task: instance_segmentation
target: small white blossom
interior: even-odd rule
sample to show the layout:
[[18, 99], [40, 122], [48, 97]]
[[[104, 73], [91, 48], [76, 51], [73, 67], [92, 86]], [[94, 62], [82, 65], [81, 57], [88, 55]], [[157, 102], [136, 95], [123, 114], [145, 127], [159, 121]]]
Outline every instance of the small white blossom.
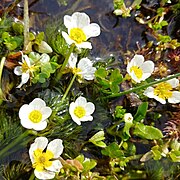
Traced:
[[140, 82], [145, 80], [146, 79], [151, 76], [151, 75], [154, 70], [154, 63], [151, 61], [145, 61], [144, 63], [144, 57], [141, 55], [135, 55], [133, 59], [128, 63], [127, 67], [127, 71], [128, 73], [135, 82], [140, 83]]
[[179, 84], [179, 80], [175, 78], [170, 80], [169, 80], [165, 82], [160, 83], [154, 87], [149, 87], [144, 91], [144, 95], [150, 98], [153, 98], [160, 102], [160, 103], [165, 104], [167, 99], [169, 103], [179, 103], [180, 101], [180, 92], [178, 91], [172, 91], [174, 87], [175, 89]]
[[45, 129], [47, 126], [47, 120], [49, 116], [50, 116], [52, 112], [51, 108], [46, 106], [46, 104], [43, 100], [39, 98], [35, 98], [31, 103], [22, 105], [19, 111], [19, 116], [21, 121], [21, 125], [26, 128], [29, 129], [33, 129], [39, 131]]
[[[67, 66], [72, 69], [72, 71], [73, 73], [78, 75], [82, 78], [88, 80], [93, 80], [95, 76], [94, 74], [95, 74], [96, 69], [97, 68], [93, 67], [93, 64], [91, 60], [87, 58], [83, 58], [77, 63], [77, 55], [73, 53], [70, 57], [68, 61], [68, 65]], [[77, 64], [77, 68], [76, 65], [76, 63]]]
[[73, 16], [65, 15], [64, 18], [64, 24], [68, 30], [68, 35], [67, 33], [63, 31], [62, 34], [67, 43], [67, 44], [71, 45], [71, 44], [75, 43], [76, 47], [79, 48], [85, 48], [92, 49], [92, 46], [90, 42], [87, 42], [87, 40], [91, 37], [95, 37], [100, 35], [100, 28], [98, 24], [94, 23], [90, 23], [90, 19], [88, 15], [84, 13], [76, 12], [71, 15]]
[[30, 77], [30, 75], [32, 75], [35, 70], [34, 64], [32, 63], [27, 55], [23, 55], [22, 53], [22, 62], [18, 63], [21, 65], [14, 68], [14, 73], [19, 76], [21, 76], [21, 82], [17, 87], [17, 88], [21, 88], [21, 86], [28, 82], [28, 81]]
[[71, 102], [69, 109], [69, 112], [73, 121], [79, 125], [81, 125], [81, 122], [87, 121], [91, 121], [93, 120], [93, 116], [90, 115], [95, 111], [95, 105], [93, 103], [89, 102], [87, 102], [86, 98], [85, 98], [81, 96], [77, 98], [75, 102]]
[[[59, 158], [63, 151], [63, 147], [62, 140], [60, 139], [55, 139], [48, 144], [48, 139], [45, 137], [40, 137], [36, 138], [34, 143], [30, 145], [29, 154], [32, 163], [32, 167], [35, 169], [34, 172], [36, 178], [41, 179], [52, 179], [56, 176], [54, 175], [59, 172], [62, 167], [62, 165], [60, 161], [56, 158]], [[46, 152], [45, 150], [46, 148]]]
[[131, 122], [132, 124], [133, 120], [133, 117], [131, 113], [125, 113], [124, 116], [124, 121], [127, 122]]

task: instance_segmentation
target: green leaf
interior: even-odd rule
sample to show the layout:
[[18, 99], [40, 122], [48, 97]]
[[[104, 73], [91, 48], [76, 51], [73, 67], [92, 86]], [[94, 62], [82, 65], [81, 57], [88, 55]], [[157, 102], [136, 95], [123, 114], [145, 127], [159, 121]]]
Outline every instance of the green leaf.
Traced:
[[158, 129], [154, 127], [142, 124], [143, 123], [137, 123], [135, 126], [135, 128], [133, 132], [133, 134], [140, 137], [145, 139], [154, 140], [162, 138], [163, 136], [162, 132]]
[[172, 150], [169, 154], [171, 159], [172, 159], [173, 162], [180, 162], [180, 151], [176, 150]]
[[123, 78], [121, 74], [120, 75], [120, 70], [118, 69], [114, 69], [116, 70], [113, 70], [110, 76], [110, 81], [114, 83], [119, 84], [122, 82]]
[[138, 121], [136, 122], [140, 121], [145, 118], [147, 112], [148, 106], [148, 102], [143, 102], [138, 108], [138, 109], [135, 115], [134, 116], [134, 121]]
[[112, 93], [118, 93], [120, 90], [119, 85], [118, 85], [115, 83], [110, 83], [110, 88]]
[[105, 79], [108, 74], [106, 69], [101, 67], [101, 69], [100, 67], [97, 71], [96, 69], [95, 76], [102, 79]]
[[105, 139], [104, 135], [104, 131], [100, 131], [98, 132], [93, 136], [89, 139], [89, 143], [90, 142], [96, 145], [97, 146], [102, 147], [102, 148], [106, 147], [106, 144], [103, 142], [101, 141]]
[[38, 45], [40, 45], [44, 38], [44, 32], [40, 32], [39, 35], [38, 33], [35, 39], [35, 43]]
[[95, 160], [93, 159], [86, 159], [82, 164], [84, 168], [83, 171], [83, 172], [87, 172], [94, 168], [97, 164]]
[[115, 142], [112, 143], [104, 149], [102, 150], [101, 151], [102, 154], [108, 156], [112, 158], [120, 158], [124, 157], [124, 154], [122, 150], [121, 151], [117, 143]]

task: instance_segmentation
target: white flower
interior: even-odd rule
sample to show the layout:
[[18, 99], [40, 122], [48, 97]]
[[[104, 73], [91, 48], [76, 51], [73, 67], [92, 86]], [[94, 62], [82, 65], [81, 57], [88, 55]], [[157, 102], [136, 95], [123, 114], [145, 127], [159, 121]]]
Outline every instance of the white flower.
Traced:
[[[56, 158], [59, 158], [63, 151], [62, 139], [55, 139], [48, 144], [48, 139], [45, 137], [40, 137], [36, 138], [34, 143], [30, 145], [29, 154], [32, 164], [33, 168], [35, 168], [34, 172], [35, 176], [39, 179], [53, 179], [55, 176], [56, 172], [59, 172], [62, 167], [62, 165], [60, 161]], [[46, 151], [44, 151], [46, 147], [47, 147]]]
[[21, 75], [21, 82], [17, 87], [17, 88], [21, 88], [21, 86], [25, 84], [29, 80], [30, 76], [30, 74], [32, 74], [34, 70], [35, 72], [35, 68], [34, 66], [30, 60], [27, 55], [23, 55], [22, 53], [22, 63], [20, 62], [19, 64], [21, 65], [14, 68], [14, 73], [19, 76]]
[[166, 99], [167, 99], [169, 103], [179, 103], [180, 101], [180, 92], [178, 91], [172, 91], [172, 89], [177, 87], [179, 84], [179, 80], [175, 78], [170, 80], [169, 80], [165, 82], [159, 83], [155, 88], [151, 87], [149, 87], [144, 91], [144, 95], [145, 95], [150, 98], [154, 98], [155, 99], [161, 103], [164, 104], [166, 103]]
[[135, 82], [140, 83], [140, 82], [145, 80], [146, 79], [151, 76], [151, 75], [154, 70], [154, 63], [151, 61], [145, 61], [144, 63], [144, 57], [141, 55], [135, 55], [133, 59], [128, 63], [127, 67], [127, 71], [128, 73]]
[[95, 37], [100, 35], [100, 28], [98, 24], [94, 23], [90, 23], [90, 19], [88, 15], [84, 13], [76, 12], [71, 15], [73, 16], [65, 15], [64, 18], [64, 24], [68, 30], [68, 35], [67, 33], [63, 31], [62, 34], [67, 43], [67, 44], [71, 45], [71, 44], [75, 43], [76, 47], [81, 48], [85, 48], [92, 49], [92, 46], [90, 42], [87, 42], [87, 40], [91, 37]]
[[76, 68], [77, 59], [77, 55], [73, 53], [72, 54], [69, 59], [68, 62], [67, 66], [72, 69], [72, 71], [73, 73], [78, 75], [82, 78], [86, 79], [87, 80], [93, 80], [95, 76], [94, 76], [96, 69], [97, 68], [93, 67], [93, 64], [91, 60], [87, 58], [82, 58], [78, 63]]
[[76, 71], [78, 72], [76, 73], [85, 79], [88, 80], [93, 80], [95, 76], [94, 76], [96, 69], [97, 68], [93, 67], [93, 63], [87, 58], [82, 58], [78, 63]]
[[81, 96], [77, 98], [75, 102], [71, 102], [69, 109], [69, 112], [71, 116], [73, 121], [77, 123], [79, 125], [81, 125], [81, 120], [82, 122], [87, 121], [92, 121], [93, 119], [94, 118], [90, 115], [95, 111], [95, 107], [93, 103], [89, 102], [87, 102], [86, 98], [85, 98]]
[[39, 98], [35, 98], [31, 103], [22, 105], [19, 111], [19, 116], [21, 121], [21, 125], [26, 128], [29, 129], [33, 129], [39, 131], [45, 129], [47, 125], [47, 118], [51, 115], [52, 111], [50, 107], [47, 107], [45, 102], [41, 99]]
[[132, 123], [133, 121], [133, 117], [131, 113], [125, 113], [123, 118], [124, 118], [125, 123], [126, 122], [128, 122]]

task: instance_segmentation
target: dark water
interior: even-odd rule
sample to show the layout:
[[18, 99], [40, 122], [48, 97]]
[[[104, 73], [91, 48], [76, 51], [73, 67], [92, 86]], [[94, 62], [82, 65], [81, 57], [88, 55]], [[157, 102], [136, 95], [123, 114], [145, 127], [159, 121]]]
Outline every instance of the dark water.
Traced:
[[109, 56], [114, 56], [119, 60], [123, 54], [129, 50], [136, 50], [137, 48], [136, 43], [144, 44], [144, 41], [142, 37], [142, 34], [144, 30], [143, 26], [138, 23], [133, 18], [129, 18], [123, 19], [125, 18], [116, 17], [113, 13], [113, 0], [69, 0], [67, 5], [63, 5], [61, 0], [38, 0], [30, 2], [30, 10], [31, 28], [35, 31], [40, 31], [45, 29], [48, 21], [63, 20], [64, 15], [68, 14], [69, 16], [73, 13], [78, 11], [87, 13], [90, 17], [92, 22], [98, 23], [101, 28], [101, 36], [91, 39], [93, 46], [91, 53], [92, 56], [98, 58], [98, 57], [105, 58]]

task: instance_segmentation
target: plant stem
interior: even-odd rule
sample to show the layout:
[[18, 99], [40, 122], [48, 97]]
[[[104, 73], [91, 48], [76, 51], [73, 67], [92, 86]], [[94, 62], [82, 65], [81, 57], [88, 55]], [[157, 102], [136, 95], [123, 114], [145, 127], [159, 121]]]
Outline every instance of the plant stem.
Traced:
[[63, 102], [65, 99], [72, 86], [74, 81], [76, 77], [76, 74], [74, 74], [73, 78], [71, 80], [70, 85], [69, 83], [68, 87], [65, 92], [63, 96], [61, 101]]
[[71, 45], [69, 51], [60, 69], [58, 72], [56, 79], [56, 82], [58, 82], [61, 78], [63, 74], [63, 72], [68, 62], [70, 56], [74, 49], [75, 45], [74, 43], [72, 44]]
[[24, 49], [25, 51], [27, 47], [29, 42], [29, 11], [28, 4], [28, 0], [24, 0]]
[[5, 61], [6, 60], [5, 57], [2, 57], [0, 64], [0, 104], [3, 102], [4, 96], [2, 89], [2, 74]]
[[28, 130], [27, 130], [22, 134], [9, 144], [3, 149], [0, 151], [0, 157], [3, 157], [4, 153], [5, 155], [6, 153], [7, 152], [12, 148], [20, 143], [23, 139], [29, 135], [30, 131]]
[[29, 179], [30, 180], [34, 180], [35, 176], [33, 171]]
[[180, 73], [177, 73], [177, 74], [169, 76], [160, 80], [151, 82], [147, 84], [142, 85], [134, 88], [132, 88], [128, 90], [123, 92], [117, 93], [104, 97], [104, 99], [118, 97], [123, 96], [123, 95], [138, 91], [139, 90], [144, 89], [150, 86], [152, 86], [156, 84], [158, 84], [162, 82], [165, 82], [166, 81], [180, 76]]

